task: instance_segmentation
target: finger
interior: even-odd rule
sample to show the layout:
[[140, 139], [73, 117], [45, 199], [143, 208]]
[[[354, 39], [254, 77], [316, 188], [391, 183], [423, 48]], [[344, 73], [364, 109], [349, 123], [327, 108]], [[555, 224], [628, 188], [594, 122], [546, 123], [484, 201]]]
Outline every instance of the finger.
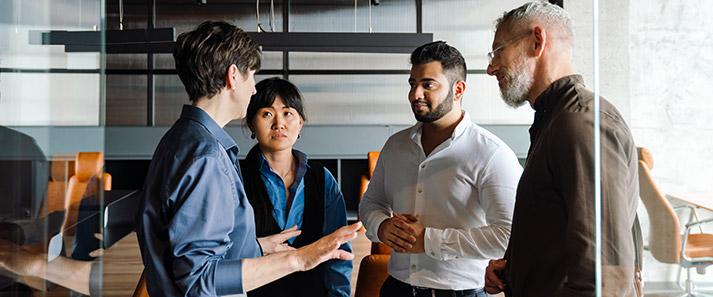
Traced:
[[286, 241], [291, 238], [295, 237], [301, 234], [301, 230], [297, 230], [289, 231], [285, 230], [278, 234], [274, 235], [275, 242], [281, 243]]
[[103, 241], [103, 235], [100, 233], [94, 233], [94, 237], [99, 240], [102, 241]]
[[98, 249], [89, 253], [89, 256], [94, 258], [98, 257], [103, 256], [104, 249]]
[[394, 222], [394, 226], [401, 230], [402, 230], [406, 232], [410, 235], [412, 235], [416, 234], [416, 231], [414, 227], [403, 221], [399, 220], [398, 220]]
[[390, 246], [394, 249], [402, 253], [403, 253], [412, 248], [412, 245], [401, 240], [397, 238], [389, 237], [388, 242], [392, 244]]
[[362, 223], [359, 221], [356, 222], [356, 223], [342, 227], [342, 228], [346, 228], [347, 229], [352, 231], [350, 232], [355, 232], [361, 229], [362, 227]]
[[339, 249], [338, 249], [334, 251], [332, 255], [332, 259], [346, 260], [350, 260], [354, 259], [354, 255], [352, 253]]
[[497, 294], [503, 291], [499, 289], [499, 288], [491, 286], [485, 285], [484, 290], [489, 294]]
[[412, 244], [416, 242], [416, 237], [412, 235], [414, 233], [407, 233], [400, 229], [395, 229], [390, 233], [394, 236], [410, 244]]
[[402, 217], [406, 220], [410, 222], [417, 222], [419, 220], [419, 216], [410, 214], [400, 214], [398, 215]]
[[404, 248], [397, 245], [393, 242], [391, 240], [387, 240], [382, 243], [384, 243], [390, 248], [394, 251], [397, 252], [401, 253], [405, 253], [406, 251]]
[[501, 289], [504, 288], [504, 284], [500, 278], [493, 272], [492, 271], [490, 272], [486, 272], [486, 276], [485, 281], [486, 279], [486, 284], [488, 284], [492, 286], [495, 286]]
[[281, 233], [289, 232], [292, 231], [297, 230], [297, 225], [293, 225], [293, 226], [289, 228], [282, 231]]

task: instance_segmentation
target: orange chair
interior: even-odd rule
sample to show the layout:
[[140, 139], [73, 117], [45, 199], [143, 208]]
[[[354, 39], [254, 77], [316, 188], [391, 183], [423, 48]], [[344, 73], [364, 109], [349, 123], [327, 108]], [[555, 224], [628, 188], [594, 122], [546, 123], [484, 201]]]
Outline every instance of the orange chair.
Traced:
[[[638, 148], [639, 156], [639, 175], [640, 197], [647, 211], [650, 223], [649, 248], [654, 258], [663, 263], [676, 264], [680, 266], [677, 284], [687, 291], [685, 296], [701, 296], [695, 294], [694, 284], [691, 278], [691, 269], [696, 268], [699, 274], [705, 273], [705, 268], [713, 264], [713, 234], [703, 233], [692, 232], [694, 228], [697, 228], [704, 224], [713, 224], [713, 219], [695, 221], [691, 219], [685, 226], [685, 231], [681, 235], [681, 224], [674, 208], [653, 180], [650, 171], [653, 167], [653, 158], [650, 152], [644, 148]], [[682, 268], [687, 270], [687, 279], [684, 286], [680, 286], [680, 274]]]
[[144, 272], [142, 272], [139, 282], [136, 287], [132, 297], [149, 297], [149, 295], [147, 291], [146, 278], [145, 280]]
[[53, 160], [50, 165], [50, 179], [48, 183], [46, 205], [47, 213], [64, 210], [68, 171], [68, 162], [65, 161]]
[[[109, 191], [111, 190], [111, 177], [108, 173], [103, 173], [104, 161], [103, 153], [99, 152], [79, 152], [75, 159], [74, 170], [74, 174], [69, 180], [67, 184], [64, 202], [65, 218], [62, 228], [63, 235], [68, 236], [74, 235], [74, 231], [71, 227], [76, 224], [78, 217], [79, 209], [82, 199], [94, 195], [101, 190]], [[99, 185], [103, 185], [101, 189]]]
[[[375, 243], [373, 242], [371, 246], [371, 254], [363, 258], [360, 263], [355, 290], [355, 297], [368, 297], [379, 296], [381, 287], [388, 276], [388, 264], [391, 252], [391, 248], [382, 243]], [[359, 197], [362, 198], [368, 186], [369, 181], [372, 175], [379, 157], [379, 152], [368, 152], [369, 171], [362, 176], [361, 183], [360, 193]]]

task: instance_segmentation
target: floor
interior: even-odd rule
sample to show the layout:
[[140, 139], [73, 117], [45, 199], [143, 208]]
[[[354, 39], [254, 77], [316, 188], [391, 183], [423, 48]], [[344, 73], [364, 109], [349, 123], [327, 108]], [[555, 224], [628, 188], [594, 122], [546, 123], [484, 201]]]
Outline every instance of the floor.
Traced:
[[[115, 296], [120, 297], [131, 296], [141, 273], [141, 261], [135, 232], [115, 244], [114, 246], [105, 252], [104, 259], [105, 278], [104, 287], [104, 296]], [[370, 243], [362, 231], [356, 239], [352, 242], [355, 255], [352, 279], [352, 284], [356, 284], [356, 278], [359, 268], [359, 264], [362, 258], [370, 253]], [[645, 289], [646, 293], [646, 297], [671, 297], [684, 295], [673, 283], [647, 283]], [[45, 296], [68, 296], [65, 290], [55, 289], [53, 293], [48, 294]], [[354, 286], [352, 286], [352, 297], [354, 293]], [[709, 291], [711, 295], [713, 297], [713, 291]], [[499, 297], [503, 295], [495, 295]]]

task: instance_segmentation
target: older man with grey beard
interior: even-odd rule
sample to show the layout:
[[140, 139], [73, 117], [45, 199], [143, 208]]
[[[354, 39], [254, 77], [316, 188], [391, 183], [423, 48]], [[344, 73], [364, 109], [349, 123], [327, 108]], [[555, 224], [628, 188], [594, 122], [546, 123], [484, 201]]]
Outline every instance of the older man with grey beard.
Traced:
[[[576, 75], [571, 62], [574, 37], [572, 21], [565, 10], [555, 5], [544, 2], [531, 2], [504, 14], [496, 23], [496, 31], [487, 73], [497, 78], [503, 99], [510, 106], [517, 107], [527, 102], [536, 112], [530, 131], [531, 142], [526, 165], [518, 186], [510, 240], [504, 259], [492, 260], [486, 270], [485, 290], [492, 294], [504, 291], [507, 296], [593, 296], [598, 289], [595, 284], [595, 187], [601, 186], [602, 218], [602, 233], [601, 252], [604, 296], [635, 296], [635, 241], [632, 231], [635, 225], [638, 184], [635, 147], [630, 131], [621, 115], [611, 103], [602, 98], [599, 114], [594, 114], [594, 94], [584, 86], [582, 76]], [[601, 185], [595, 182], [595, 162], [594, 124], [595, 116], [600, 118], [602, 174]]]

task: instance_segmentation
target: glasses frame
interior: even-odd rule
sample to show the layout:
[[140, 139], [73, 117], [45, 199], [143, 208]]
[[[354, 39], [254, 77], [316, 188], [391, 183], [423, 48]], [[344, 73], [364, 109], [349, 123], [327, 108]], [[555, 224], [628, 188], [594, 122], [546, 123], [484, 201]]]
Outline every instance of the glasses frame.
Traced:
[[498, 52], [504, 49], [508, 46], [512, 44], [521, 39], [530, 35], [531, 31], [528, 30], [528, 31], [518, 35], [508, 40], [488, 53], [487, 54], [489, 65], [492, 65], [493, 60], [497, 57]]

